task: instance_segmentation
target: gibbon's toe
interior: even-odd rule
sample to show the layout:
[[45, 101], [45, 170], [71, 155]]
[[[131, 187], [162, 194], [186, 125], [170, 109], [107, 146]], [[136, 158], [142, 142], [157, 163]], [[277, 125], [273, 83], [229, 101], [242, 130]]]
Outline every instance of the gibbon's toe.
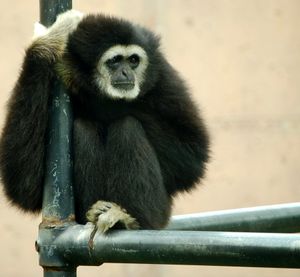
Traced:
[[118, 223], [120, 223], [127, 229], [138, 229], [139, 225], [135, 218], [134, 218], [127, 213], [125, 209], [123, 209], [118, 205], [112, 202], [102, 201], [97, 201], [86, 214], [87, 220], [91, 222], [96, 225], [97, 229], [100, 233], [105, 233], [114, 226]]

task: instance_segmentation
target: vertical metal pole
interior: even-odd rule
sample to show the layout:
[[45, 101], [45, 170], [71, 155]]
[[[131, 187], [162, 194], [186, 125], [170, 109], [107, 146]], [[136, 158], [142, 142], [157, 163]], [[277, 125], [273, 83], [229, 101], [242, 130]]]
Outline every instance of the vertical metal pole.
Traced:
[[[72, 114], [70, 100], [62, 83], [57, 79], [54, 84], [54, 88], [52, 94], [52, 99], [50, 115], [50, 119], [48, 125], [48, 147], [47, 151], [44, 187], [43, 208], [42, 214], [43, 220], [40, 226], [40, 236], [44, 236], [43, 230], [47, 229], [51, 232], [58, 228], [74, 223], [74, 201], [72, 187], [72, 162], [71, 158], [72, 136]], [[58, 14], [72, 8], [72, 0], [40, 0], [40, 22], [44, 25], [48, 27], [54, 23]], [[44, 267], [44, 277], [61, 277], [63, 276], [72, 277], [76, 276], [76, 266], [69, 266], [62, 268]]]

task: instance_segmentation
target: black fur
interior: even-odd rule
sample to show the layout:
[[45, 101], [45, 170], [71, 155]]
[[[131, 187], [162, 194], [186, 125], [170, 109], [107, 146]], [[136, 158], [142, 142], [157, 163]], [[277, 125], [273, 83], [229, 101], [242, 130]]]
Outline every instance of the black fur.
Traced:
[[[74, 33], [69, 36], [66, 52], [61, 63], [66, 66], [69, 90], [74, 106], [74, 183], [76, 214], [76, 220], [80, 223], [86, 223], [85, 213], [96, 200], [112, 201], [125, 208], [131, 215], [137, 219], [142, 228], [161, 228], [167, 224], [170, 213], [172, 198], [178, 191], [190, 191], [204, 174], [205, 165], [208, 160], [208, 136], [204, 125], [183, 81], [165, 59], [159, 49], [159, 39], [150, 31], [120, 19], [91, 15], [84, 18]], [[5, 192], [9, 199], [24, 210], [35, 212], [41, 210], [45, 157], [45, 138], [48, 113], [48, 101], [55, 72], [56, 61], [38, 53], [34, 43], [27, 51], [21, 73], [12, 94], [8, 108], [8, 114], [0, 145], [0, 168]], [[134, 44], [141, 46], [147, 53], [149, 62], [141, 92], [137, 99], [129, 102], [124, 100], [112, 100], [100, 92], [93, 79], [95, 67], [102, 54], [110, 47], [117, 44], [125, 45]]]

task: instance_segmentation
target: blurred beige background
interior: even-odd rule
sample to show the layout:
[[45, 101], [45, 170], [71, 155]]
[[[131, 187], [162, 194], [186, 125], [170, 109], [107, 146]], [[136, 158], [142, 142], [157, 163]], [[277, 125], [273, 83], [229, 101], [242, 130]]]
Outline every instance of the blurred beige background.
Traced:
[[[178, 214], [299, 201], [300, 197], [299, 177], [300, 173], [300, 1], [294, 0], [175, 0], [118, 0], [78, 0], [73, 3], [74, 8], [87, 12], [101, 12], [122, 16], [144, 25], [161, 34], [163, 49], [171, 62], [183, 75], [188, 82], [195, 97], [201, 107], [212, 136], [212, 160], [209, 166], [207, 177], [201, 186], [190, 195], [183, 195], [178, 198], [173, 213]], [[33, 24], [38, 18], [38, 0], [22, 0], [0, 1], [0, 79], [0, 119], [2, 125], [5, 114], [5, 105], [17, 76], [24, 52], [24, 48], [30, 40]], [[38, 257], [34, 249], [34, 244], [40, 219], [24, 214], [9, 206], [1, 193], [0, 198], [0, 277], [42, 276], [42, 270], [38, 265]], [[100, 267], [79, 267], [78, 276], [145, 276], [173, 277], [184, 276], [251, 276], [286, 277], [299, 276], [300, 270], [215, 267], [197, 266], [141, 265], [106, 264]]]

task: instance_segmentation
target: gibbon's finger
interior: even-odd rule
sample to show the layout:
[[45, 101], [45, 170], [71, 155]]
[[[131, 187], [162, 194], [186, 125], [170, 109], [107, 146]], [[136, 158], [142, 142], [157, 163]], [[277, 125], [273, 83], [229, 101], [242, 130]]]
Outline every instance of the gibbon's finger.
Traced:
[[34, 25], [34, 30], [33, 39], [35, 39], [42, 36], [46, 35], [48, 31], [47, 27], [46, 27], [39, 22], [35, 22]]

